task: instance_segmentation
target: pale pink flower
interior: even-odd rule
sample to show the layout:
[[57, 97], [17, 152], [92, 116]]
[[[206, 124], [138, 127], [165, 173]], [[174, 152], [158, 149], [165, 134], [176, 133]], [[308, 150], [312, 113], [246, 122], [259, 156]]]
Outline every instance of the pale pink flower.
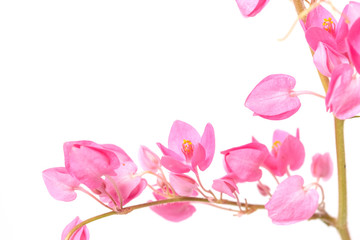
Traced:
[[170, 173], [169, 178], [170, 183], [171, 185], [174, 189], [176, 193], [182, 196], [195, 196], [197, 195], [197, 191], [198, 185], [196, 181], [190, 177], [184, 174], [182, 174]]
[[265, 6], [269, 1], [270, 0], [236, 0], [236, 2], [243, 16], [248, 17], [252, 17], [257, 15]]
[[157, 171], [160, 167], [160, 158], [148, 148], [145, 146], [141, 146], [139, 150], [139, 162], [142, 169], [146, 171], [157, 172]]
[[333, 170], [333, 164], [329, 153], [322, 154], [316, 153], [312, 158], [311, 171], [313, 176], [319, 179], [321, 178], [325, 181], [327, 181], [332, 176]]
[[202, 171], [208, 168], [212, 161], [215, 150], [215, 141], [214, 130], [210, 122], [206, 126], [202, 136], [190, 125], [181, 121], [175, 121], [172, 126], [169, 136], [168, 143], [168, 149], [161, 144], [157, 143], [164, 155], [161, 159], [161, 165], [163, 166], [172, 172], [177, 173], [185, 173], [190, 171], [197, 172], [197, 167]]
[[[86, 225], [84, 225], [76, 231], [75, 232], [71, 237], [70, 240], [87, 240], [90, 238], [88, 229]], [[64, 240], [68, 234], [74, 227], [82, 222], [79, 217], [76, 217], [75, 219], [66, 226], [62, 233], [61, 240]]]
[[53, 197], [57, 200], [64, 201], [72, 201], [76, 199], [77, 195], [75, 191], [79, 187], [80, 183], [77, 179], [71, 176], [64, 167], [57, 167], [53, 168], [47, 169], [42, 172], [43, 179], [49, 193]]
[[[196, 210], [196, 208], [188, 202], [175, 202], [173, 203], [169, 203], [158, 205], [151, 206], [150, 209], [165, 219], [171, 221], [175, 222], [179, 222], [185, 220], [193, 215], [193, 214]], [[153, 195], [155, 196], [156, 200], [162, 200], [166, 199], [166, 198], [154, 192]]]
[[261, 178], [262, 174], [260, 167], [268, 156], [269, 153], [264, 145], [256, 142], [229, 149], [220, 153], [224, 154], [224, 167], [227, 173], [227, 177], [232, 178], [236, 182], [250, 182], [259, 180]]
[[353, 67], [347, 64], [344, 64], [339, 66], [333, 71], [331, 79], [325, 101], [328, 110], [333, 113], [339, 119], [346, 119], [350, 118], [354, 116], [360, 112], [360, 78], [355, 78]]
[[318, 206], [318, 200], [319, 196], [316, 190], [304, 188], [304, 181], [302, 177], [295, 175], [296, 176], [291, 176], [286, 179], [277, 186], [277, 188], [269, 201], [264, 207], [268, 210], [268, 214], [273, 223], [283, 225], [288, 224], [292, 224], [301, 221], [309, 219], [315, 212]]
[[212, 188], [215, 190], [228, 195], [229, 196], [233, 198], [235, 198], [234, 193], [239, 193], [238, 187], [237, 186], [235, 182], [231, 177], [226, 176], [219, 179], [215, 179], [213, 182]]
[[265, 78], [258, 84], [254, 88], [247, 98], [245, 104], [246, 107], [253, 111], [255, 116], [260, 116], [267, 119], [274, 120], [280, 120], [285, 119], [291, 116], [297, 112], [301, 105], [299, 98], [294, 94], [292, 89], [294, 88], [296, 82], [294, 78], [288, 75], [282, 74], [273, 74], [275, 75], [270, 75]]

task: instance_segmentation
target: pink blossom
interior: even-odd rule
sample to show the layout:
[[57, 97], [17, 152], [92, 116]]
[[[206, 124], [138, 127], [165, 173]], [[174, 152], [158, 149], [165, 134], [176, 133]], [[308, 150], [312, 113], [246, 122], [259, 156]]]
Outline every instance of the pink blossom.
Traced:
[[301, 221], [309, 219], [315, 212], [318, 206], [318, 200], [319, 196], [316, 190], [312, 189], [308, 189], [303, 187], [304, 181], [302, 177], [295, 175], [296, 176], [291, 176], [286, 179], [277, 186], [277, 188], [269, 201], [264, 207], [268, 210], [268, 214], [273, 223], [283, 225], [288, 224], [292, 224]]
[[[70, 239], [71, 240], [88, 240], [90, 237], [88, 229], [85, 224], [84, 226], [80, 227], [75, 233], [73, 233]], [[64, 240], [68, 234], [74, 227], [82, 222], [79, 217], [76, 217], [75, 219], [66, 226], [62, 233], [61, 240]]]
[[104, 181], [101, 177], [107, 175], [112, 176], [116, 176], [115, 170], [120, 166], [120, 162], [119, 158], [128, 158], [125, 152], [120, 148], [113, 145], [102, 145], [89, 141], [77, 141], [75, 142], [68, 142], [64, 144], [65, 165], [68, 172], [82, 183], [91, 189], [91, 190], [101, 192], [105, 185]]
[[267, 119], [274, 120], [280, 120], [285, 119], [291, 116], [298, 111], [301, 105], [300, 101], [296, 95], [292, 94], [294, 86], [296, 82], [294, 78], [288, 75], [282, 74], [273, 74], [275, 75], [270, 75], [261, 81], [252, 91], [246, 99], [245, 106], [255, 113], [253, 114]]
[[139, 152], [139, 161], [142, 168], [146, 171], [157, 172], [157, 171], [160, 167], [160, 158], [154, 153], [151, 150], [144, 146], [141, 146]]
[[169, 178], [170, 183], [171, 185], [174, 189], [176, 193], [182, 196], [195, 196], [197, 195], [197, 191], [198, 185], [196, 181], [190, 177], [184, 174], [182, 174], [170, 173]]
[[354, 68], [347, 64], [343, 64], [334, 69], [332, 74], [331, 79], [325, 101], [327, 108], [331, 112], [333, 112], [336, 117], [340, 119], [346, 119], [350, 118], [354, 116], [360, 112], [360, 78], [355, 78], [353, 69]]
[[157, 143], [164, 155], [161, 159], [161, 165], [162, 165], [169, 170], [175, 173], [185, 173], [191, 170], [197, 173], [197, 167], [202, 171], [206, 170], [212, 161], [215, 150], [215, 141], [214, 130], [210, 122], [206, 126], [202, 136], [190, 125], [181, 121], [175, 121], [172, 126], [169, 136], [168, 143], [168, 149], [161, 144]]
[[252, 17], [257, 15], [265, 6], [269, 1], [270, 0], [236, 0], [236, 2], [243, 16], [248, 17]]
[[292, 171], [299, 169], [302, 165], [304, 161], [305, 157], [305, 150], [303, 145], [300, 140], [298, 129], [296, 138], [284, 131], [276, 130], [274, 133], [273, 138], [272, 155], [264, 160], [263, 166], [269, 170], [273, 174], [277, 176], [283, 176], [287, 171], [289, 166]]
[[234, 193], [239, 193], [238, 187], [237, 186], [235, 182], [231, 177], [226, 176], [219, 179], [214, 180], [213, 183], [212, 187], [213, 189], [222, 193], [224, 193], [231, 197], [235, 198]]
[[[172, 203], [169, 203], [158, 205], [151, 206], [150, 209], [165, 219], [174, 222], [179, 222], [185, 220], [193, 215], [193, 214], [196, 210], [195, 207], [188, 202], [176, 202]], [[153, 195], [155, 196], [156, 200], [162, 200], [166, 199], [166, 198], [154, 192]]]
[[227, 177], [232, 178], [236, 182], [250, 182], [259, 180], [261, 178], [262, 174], [260, 167], [268, 156], [269, 153], [264, 145], [259, 143], [254, 142], [254, 143], [247, 144], [242, 146], [229, 149], [220, 153], [224, 154], [224, 167], [227, 173], [228, 173]]
[[319, 179], [320, 178], [321, 178], [325, 181], [327, 181], [332, 176], [333, 168], [333, 164], [329, 153], [321, 154], [318, 153], [314, 155], [312, 159], [311, 170], [313, 176]]
[[58, 200], [62, 201], [66, 201], [66, 202], [75, 200], [77, 196], [75, 190], [79, 187], [80, 183], [77, 179], [71, 176], [64, 167], [58, 167], [54, 168], [51, 168], [43, 171], [42, 173], [43, 179], [47, 188], [47, 189], [51, 196]]

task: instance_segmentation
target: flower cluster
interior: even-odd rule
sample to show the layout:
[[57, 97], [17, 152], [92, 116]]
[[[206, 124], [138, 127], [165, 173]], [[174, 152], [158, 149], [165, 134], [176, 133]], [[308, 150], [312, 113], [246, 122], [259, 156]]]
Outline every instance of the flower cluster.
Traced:
[[[270, 150], [263, 144], [253, 138], [252, 142], [241, 146], [222, 151], [226, 176], [213, 180], [212, 189], [206, 189], [200, 181], [200, 173], [209, 167], [213, 159], [215, 151], [215, 139], [214, 130], [211, 124], [207, 124], [202, 136], [190, 125], [181, 121], [174, 121], [168, 139], [168, 147], [158, 142], [158, 146], [162, 153], [161, 158], [146, 146], [141, 146], [139, 152], [139, 162], [144, 171], [137, 173], [137, 166], [123, 150], [115, 145], [94, 143], [89, 141], [68, 142], [64, 144], [65, 167], [51, 168], [43, 171], [43, 178], [49, 192], [55, 199], [63, 201], [73, 201], [76, 197], [76, 191], [84, 192], [106, 207], [119, 214], [127, 208], [123, 207], [130, 201], [141, 194], [147, 186], [152, 192], [156, 203], [147, 201], [151, 209], [157, 214], [170, 221], [179, 222], [192, 216], [196, 209], [193, 203], [200, 199], [196, 196], [202, 195], [202, 200], [211, 205], [228, 203], [231, 201], [223, 199], [223, 193], [236, 200], [233, 205], [238, 206], [237, 214], [252, 213], [255, 209], [249, 204], [240, 202], [238, 184], [248, 182], [258, 182], [258, 189], [262, 195], [269, 198], [265, 206], [272, 221], [278, 224], [289, 224], [308, 219], [318, 210], [319, 196], [316, 189], [320, 186], [318, 182], [320, 178], [328, 179], [331, 175], [332, 168], [330, 156], [318, 154], [314, 156], [311, 170], [317, 182], [304, 186], [304, 179], [300, 176], [290, 174], [290, 170], [295, 171], [301, 167], [305, 158], [305, 150], [299, 136], [299, 131], [293, 136], [277, 129], [274, 133], [272, 146]], [[273, 194], [268, 186], [261, 182], [262, 170], [267, 170], [279, 182]], [[88, 231], [85, 226], [76, 230], [71, 239], [88, 239]], [[62, 240], [81, 221], [77, 216], [64, 230]], [[150, 184], [143, 178], [145, 174], [156, 177], [156, 181]], [[280, 183], [278, 177], [288, 176]], [[170, 172], [166, 176], [163, 168]], [[175, 202], [165, 202], [171, 198]]]
[[[356, 2], [350, 2], [344, 9], [338, 22], [330, 12], [320, 5], [308, 13], [308, 15], [305, 23], [301, 21], [307, 42], [314, 53], [313, 57], [314, 63], [320, 73], [324, 76], [329, 78], [330, 80], [325, 99], [326, 109], [331, 112], [339, 119], [343, 120], [353, 117], [360, 112], [360, 79], [359, 75], [360, 71], [360, 3]], [[297, 95], [312, 92], [306, 91], [297, 92], [293, 90], [295, 83], [295, 78], [283, 74], [269, 75], [259, 83], [250, 94], [246, 101], [245, 105], [257, 115], [268, 119], [279, 120], [287, 118], [294, 114], [300, 107], [300, 102]]]

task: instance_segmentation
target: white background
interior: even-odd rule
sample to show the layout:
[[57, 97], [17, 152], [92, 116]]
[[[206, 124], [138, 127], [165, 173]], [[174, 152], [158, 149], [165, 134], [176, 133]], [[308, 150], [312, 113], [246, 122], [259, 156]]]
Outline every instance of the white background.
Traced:
[[[223, 176], [221, 150], [249, 143], [252, 135], [271, 148], [272, 131], [282, 129], [294, 134], [298, 127], [306, 150], [306, 158], [303, 168], [292, 174], [301, 174], [307, 183], [314, 181], [310, 174], [311, 156], [329, 151], [335, 160], [332, 114], [326, 113], [323, 99], [310, 96], [301, 96], [302, 107], [292, 118], [281, 121], [271, 121], [255, 117], [244, 106], [245, 99], [254, 86], [267, 75], [275, 73], [290, 74], [297, 79], [296, 89], [323, 92], [299, 24], [284, 43], [276, 40], [286, 34], [295, 20], [295, 11], [290, 1], [272, 1], [256, 18], [246, 19], [242, 17], [234, 0], [172, 0], [70, 1], [28, 0], [22, 1], [0, 1], [0, 185], [0, 230], [2, 239], [60, 239], [63, 228], [76, 216], [84, 219], [106, 212], [105, 208], [81, 193], [75, 201], [68, 203], [56, 201], [47, 192], [40, 173], [45, 169], [63, 165], [62, 144], [67, 141], [90, 140], [100, 143], [112, 143], [122, 147], [136, 162], [139, 145], [144, 144], [160, 155], [155, 142], [166, 143], [172, 122], [177, 119], [191, 123], [201, 134], [207, 122], [214, 124], [216, 138], [216, 153], [211, 167], [202, 176], [204, 185], [210, 187], [213, 179]], [[201, 205], [190, 219], [180, 223], [167, 222], [146, 208], [124, 216], [114, 216], [89, 224], [91, 239], [218, 239], [339, 239], [335, 230], [318, 221], [305, 222], [288, 226], [273, 225], [264, 210], [249, 216], [233, 217], [231, 213]], [[359, 181], [359, 120], [350, 120], [345, 123], [349, 196], [349, 224], [353, 239], [360, 239], [358, 220], [360, 212]], [[334, 216], [337, 212], [336, 176], [324, 184], [327, 209]], [[265, 204], [267, 200], [257, 193], [254, 184], [239, 184], [241, 199], [247, 198], [249, 202]], [[135, 203], [145, 202], [152, 196], [147, 190]], [[341, 12], [344, 5], [341, 1], [333, 1]], [[268, 177], [267, 183], [274, 189], [274, 181]]]

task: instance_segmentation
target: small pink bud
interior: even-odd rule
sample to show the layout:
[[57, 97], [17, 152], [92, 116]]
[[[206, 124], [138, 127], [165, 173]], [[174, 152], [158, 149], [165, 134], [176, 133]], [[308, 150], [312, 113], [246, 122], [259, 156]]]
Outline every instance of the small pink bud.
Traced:
[[160, 166], [160, 158], [148, 148], [144, 146], [140, 146], [139, 153], [139, 158], [140, 166], [146, 171], [157, 172]]
[[314, 155], [312, 159], [311, 170], [313, 176], [317, 178], [323, 178], [324, 181], [326, 181], [332, 176], [333, 168], [333, 164], [329, 153], [321, 154], [318, 153]]
[[261, 183], [259, 183], [258, 182], [257, 187], [261, 195], [267, 197], [265, 196], [270, 196], [270, 187], [268, 187], [268, 186]]
[[[83, 226], [73, 233], [70, 239], [71, 240], [87, 240], [90, 238], [88, 229], [85, 224], [84, 226]], [[62, 234], [61, 240], [64, 240], [68, 234], [74, 227], [82, 222], [79, 217], [76, 217], [73, 221], [68, 224], [63, 231]]]
[[182, 196], [192, 196], [197, 195], [196, 188], [197, 190], [198, 185], [195, 180], [188, 176], [184, 174], [182, 174], [170, 173], [170, 175], [169, 177], [170, 183], [176, 192], [178, 194]]

